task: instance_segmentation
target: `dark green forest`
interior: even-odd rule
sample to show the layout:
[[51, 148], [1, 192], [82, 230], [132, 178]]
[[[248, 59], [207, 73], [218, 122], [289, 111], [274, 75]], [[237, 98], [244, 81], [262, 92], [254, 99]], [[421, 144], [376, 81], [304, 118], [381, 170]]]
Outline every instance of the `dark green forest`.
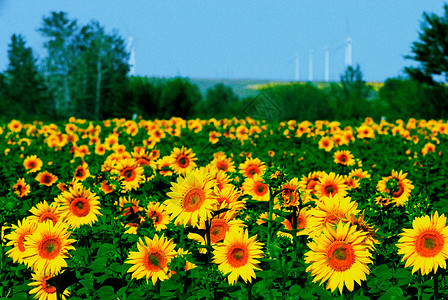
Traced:
[[[129, 54], [124, 40], [116, 30], [108, 31], [96, 21], [80, 24], [63, 12], [53, 12], [43, 18], [39, 29], [47, 55], [38, 61], [31, 47], [26, 46], [26, 38], [20, 34], [13, 35], [8, 46], [9, 65], [0, 75], [0, 119], [19, 119], [24, 121], [41, 120], [62, 120], [71, 117], [99, 120], [118, 117], [131, 118], [136, 115], [146, 119], [178, 117], [187, 118], [226, 118], [251, 116], [257, 118], [285, 120], [305, 120], [332, 119], [343, 120], [362, 119], [368, 116], [379, 119], [384, 117], [388, 120], [413, 118], [436, 119], [447, 118], [448, 108], [448, 93], [446, 85], [439, 81], [434, 80], [435, 76], [443, 77], [446, 83], [448, 66], [448, 41], [445, 36], [448, 31], [447, 17], [424, 13], [419, 40], [414, 42], [407, 58], [418, 62], [420, 66], [404, 68], [402, 76], [387, 79], [379, 90], [374, 90], [365, 82], [360, 66], [348, 67], [340, 77], [340, 81], [320, 87], [313, 83], [294, 83], [262, 89], [255, 96], [239, 97], [229, 86], [218, 84], [202, 93], [197, 86], [187, 78], [155, 78], [130, 76]], [[444, 5], [446, 13], [448, 6]]]

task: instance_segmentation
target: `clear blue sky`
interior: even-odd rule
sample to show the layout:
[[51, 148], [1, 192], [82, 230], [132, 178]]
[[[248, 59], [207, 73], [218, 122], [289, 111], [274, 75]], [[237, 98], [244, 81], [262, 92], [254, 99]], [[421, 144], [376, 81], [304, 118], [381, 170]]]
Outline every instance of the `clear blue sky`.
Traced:
[[307, 80], [309, 75], [309, 52], [313, 48], [313, 80], [324, 80], [325, 46], [330, 47], [330, 80], [337, 81], [344, 68], [344, 44], [349, 33], [353, 41], [353, 64], [359, 64], [366, 81], [381, 81], [402, 74], [403, 67], [415, 64], [402, 56], [409, 54], [412, 43], [417, 40], [423, 11], [442, 15], [444, 1], [438, 0], [302, 0], [252, 0], [219, 1], [213, 0], [202, 1], [188, 0], [80, 0], [76, 1], [60, 0], [0, 0], [0, 73], [6, 69], [8, 63], [7, 52], [12, 33], [23, 34], [28, 46], [33, 48], [35, 56], [41, 58], [46, 55], [43, 46], [44, 39], [37, 31], [44, 15], [49, 15], [51, 11], [66, 11], [70, 19], [78, 19], [78, 24], [83, 25], [95, 18], [109, 32], [116, 28], [123, 38], [133, 37], [136, 60], [135, 73], [142, 76], [208, 78], [295, 80], [295, 53], [299, 54], [299, 72], [301, 80]]

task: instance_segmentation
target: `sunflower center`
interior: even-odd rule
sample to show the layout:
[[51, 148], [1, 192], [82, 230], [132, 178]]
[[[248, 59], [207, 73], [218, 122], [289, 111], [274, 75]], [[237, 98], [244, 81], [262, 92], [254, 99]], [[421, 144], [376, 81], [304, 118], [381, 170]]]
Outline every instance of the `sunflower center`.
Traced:
[[398, 190], [393, 193], [392, 192], [392, 196], [396, 198], [401, 196], [404, 192], [404, 188], [403, 183], [399, 182], [398, 185]]
[[334, 244], [333, 244], [327, 254], [328, 256], [328, 264], [333, 270], [342, 272], [347, 270], [351, 268], [351, 267], [355, 262], [355, 258], [354, 251], [351, 245], [339, 242]]
[[222, 161], [219, 161], [217, 164], [217, 169], [220, 170], [227, 171], [228, 167], [227, 163]]
[[122, 171], [121, 175], [124, 177], [125, 181], [132, 181], [134, 180], [136, 176], [134, 168], [128, 167]]
[[343, 153], [340, 157], [340, 161], [342, 162], [346, 162], [347, 160], [347, 156], [344, 154]]
[[184, 156], [180, 156], [177, 161], [179, 166], [182, 168], [184, 168], [188, 167], [189, 163], [189, 161], [188, 157]]
[[44, 279], [42, 283], [42, 288], [47, 294], [51, 294], [56, 293], [56, 288], [47, 283], [47, 279], [51, 278], [52, 277], [47, 277], [49, 278]]
[[311, 179], [307, 184], [307, 189], [312, 190], [315, 186], [317, 183], [318, 182], [313, 179]]
[[214, 243], [218, 242], [224, 239], [225, 235], [229, 228], [229, 226], [226, 221], [225, 221], [221, 219], [216, 219], [212, 221], [210, 232], [211, 232], [211, 242]]
[[32, 169], [36, 167], [36, 163], [34, 162], [30, 162], [29, 164], [29, 168]]
[[205, 191], [199, 188], [193, 188], [186, 194], [184, 198], [183, 205], [184, 210], [188, 212], [192, 212], [198, 210], [201, 206], [202, 204], [205, 200]]
[[333, 185], [328, 185], [326, 186], [325, 186], [324, 190], [327, 195], [332, 195], [336, 193], [337, 191], [337, 187]]
[[88, 200], [84, 198], [76, 198], [72, 201], [71, 206], [71, 210], [74, 215], [78, 217], [85, 217], [90, 211], [90, 205]]
[[164, 255], [158, 251], [155, 252], [149, 253], [148, 254], [147, 259], [145, 262], [146, 268], [150, 271], [156, 272], [166, 267], [166, 263], [167, 263], [166, 259]]
[[437, 255], [443, 248], [444, 244], [444, 238], [440, 233], [436, 231], [431, 230], [429, 231], [424, 231], [417, 237], [416, 242], [416, 250], [421, 256], [426, 257], [433, 257]]
[[154, 224], [158, 224], [160, 223], [162, 219], [162, 215], [159, 213], [155, 211], [154, 211], [152, 212], [151, 212], [149, 216], [153, 221]]
[[248, 177], [252, 177], [251, 178], [256, 174], [259, 174], [259, 168], [256, 166], [250, 166], [247, 170]]
[[50, 177], [52, 176], [46, 175], [44, 176], [42, 181], [44, 182], [42, 183], [48, 184], [50, 183], [52, 178]]
[[48, 221], [46, 220], [51, 220], [53, 223], [53, 225], [56, 224], [58, 219], [54, 213], [48, 212], [44, 212], [40, 217], [39, 221], [42, 223]]
[[231, 266], [236, 267], [240, 267], [245, 266], [248, 260], [248, 257], [247, 248], [242, 246], [243, 245], [236, 245], [229, 250], [228, 255], [228, 261]]
[[39, 254], [42, 258], [47, 259], [53, 259], [59, 255], [60, 254], [61, 246], [60, 240], [52, 237], [50, 237], [45, 239], [40, 243], [39, 248]]
[[80, 178], [84, 176], [84, 170], [81, 168], [77, 170], [76, 171], [75, 177], [76, 177]]
[[266, 185], [262, 183], [258, 183], [256, 186], [256, 191], [255, 191], [257, 195], [264, 195], [266, 193], [267, 189]]

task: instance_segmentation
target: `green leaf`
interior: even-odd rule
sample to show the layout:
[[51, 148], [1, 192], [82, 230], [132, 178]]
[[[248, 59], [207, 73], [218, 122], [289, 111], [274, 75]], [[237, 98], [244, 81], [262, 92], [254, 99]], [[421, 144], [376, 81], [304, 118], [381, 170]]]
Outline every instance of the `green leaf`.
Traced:
[[100, 257], [96, 259], [90, 264], [89, 268], [96, 272], [101, 272], [106, 270], [107, 261], [107, 257]]
[[403, 292], [400, 288], [396, 287], [391, 287], [391, 288], [387, 290], [385, 294], [381, 296], [378, 300], [397, 300], [406, 299], [403, 294]]
[[392, 277], [392, 273], [388, 266], [384, 264], [380, 265], [381, 266], [376, 267], [372, 273], [376, 275], [375, 276], [382, 279], [383, 280], [390, 280]]
[[113, 287], [109, 286], [103, 286], [97, 291], [99, 298], [99, 299], [106, 300], [112, 300], [117, 298], [117, 296], [114, 291]]

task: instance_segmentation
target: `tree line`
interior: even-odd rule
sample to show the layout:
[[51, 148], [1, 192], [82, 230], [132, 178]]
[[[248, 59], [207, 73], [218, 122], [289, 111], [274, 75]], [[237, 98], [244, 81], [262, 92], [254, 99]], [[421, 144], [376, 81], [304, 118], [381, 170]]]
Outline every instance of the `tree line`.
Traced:
[[448, 66], [448, 41], [445, 37], [448, 30], [448, 5], [444, 5], [445, 17], [425, 13], [418, 41], [413, 44], [409, 58], [418, 62], [420, 66], [405, 68], [405, 76], [389, 78], [379, 90], [375, 90], [364, 81], [360, 67], [348, 67], [340, 77], [340, 82], [319, 87], [312, 83], [283, 85], [262, 89], [257, 96], [239, 98], [228, 85], [218, 84], [201, 94], [198, 87], [186, 78], [163, 79], [129, 76], [129, 54], [124, 40], [117, 31], [108, 32], [96, 20], [82, 26], [76, 19], [70, 19], [66, 12], [55, 12], [43, 17], [39, 31], [43, 36], [46, 55], [41, 61], [35, 57], [32, 49], [26, 45], [25, 37], [19, 34], [12, 35], [8, 50], [9, 65], [0, 76], [0, 118], [31, 120], [37, 119], [50, 120], [66, 119], [71, 116], [97, 120], [118, 117], [130, 118], [136, 114], [146, 118], [169, 118], [173, 116], [185, 118], [220, 118], [243, 117], [243, 114], [260, 116], [260, 110], [273, 108], [273, 117], [280, 120], [357, 119], [368, 117], [393, 119], [420, 118], [446, 118], [448, 110], [448, 94], [446, 85], [434, 79], [441, 76], [446, 83]]

